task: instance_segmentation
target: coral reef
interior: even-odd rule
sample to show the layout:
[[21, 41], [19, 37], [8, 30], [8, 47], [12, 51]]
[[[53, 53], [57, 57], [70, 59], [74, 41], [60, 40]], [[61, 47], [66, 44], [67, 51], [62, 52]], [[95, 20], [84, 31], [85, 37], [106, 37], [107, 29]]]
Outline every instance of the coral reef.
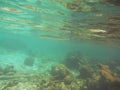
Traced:
[[38, 84], [39, 80], [39, 78], [36, 74], [34, 75], [28, 74], [30, 75], [27, 74], [26, 76], [25, 73], [23, 73], [21, 74], [17, 75], [19, 76], [15, 75], [14, 74], [13, 78], [10, 78], [3, 81], [3, 83], [0, 83], [0, 90], [39, 90]]
[[80, 73], [81, 74], [77, 77], [85, 79], [90, 78], [92, 78], [94, 73], [94, 72], [93, 68], [87, 65], [85, 65], [81, 67], [79, 71]]
[[[80, 73], [81, 72], [78, 78], [80, 78], [84, 80], [85, 81], [82, 87], [81, 86], [81, 90], [120, 90], [120, 77], [116, 74], [111, 71], [107, 65], [99, 64], [100, 69], [101, 69], [100, 73], [96, 71], [94, 71], [95, 69], [93, 71], [93, 68], [91, 68], [88, 66], [84, 66], [84, 67], [80, 69]], [[82, 73], [84, 74], [81, 74]]]
[[99, 65], [101, 69], [101, 73], [104, 78], [109, 81], [113, 83], [120, 83], [120, 77], [119, 77], [114, 73], [111, 71], [107, 65], [99, 64]]
[[116, 75], [118, 74], [113, 73], [109, 68], [108, 66], [103, 64], [99, 64], [101, 70], [101, 74], [104, 80], [102, 81], [106, 82], [103, 84], [106, 85], [107, 89], [105, 90], [120, 90], [120, 77], [118, 76]]
[[16, 73], [16, 69], [15, 71], [14, 66], [10, 65], [8, 65], [4, 68], [0, 67], [0, 75], [14, 75]]
[[58, 80], [63, 82], [66, 83], [71, 83], [73, 79], [73, 76], [69, 69], [62, 64], [58, 65], [57, 65], [53, 67], [52, 66], [51, 74], [54, 80]]
[[[79, 62], [81, 62], [77, 68], [76, 67], [77, 70], [71, 68], [71, 69], [66, 67], [64, 64], [59, 64], [52, 66], [50, 71], [45, 73], [35, 72], [37, 73], [30, 72], [32, 73], [19, 73], [15, 71], [13, 66], [8, 66], [4, 68], [1, 67], [0, 70], [0, 81], [1, 79], [0, 85], [0, 89], [3, 90], [120, 90], [120, 78], [118, 73], [117, 72], [113, 73], [114, 69], [110, 70], [109, 66], [104, 64], [99, 64], [99, 68], [98, 65], [98, 63], [94, 62], [95, 65], [93, 67], [92, 61], [90, 64], [80, 61], [83, 56], [79, 56], [81, 55], [80, 52], [77, 52], [73, 54], [73, 52], [69, 54], [72, 55], [76, 56], [74, 58], [72, 57], [68, 60], [72, 59], [76, 59], [77, 63], [74, 64], [76, 64]], [[116, 63], [112, 63], [112, 62], [108, 64], [111, 65], [116, 65]], [[12, 74], [8, 74], [12, 72], [15, 72]], [[114, 66], [115, 70], [117, 68]], [[72, 62], [74, 61], [69, 61]], [[106, 63], [108, 63], [107, 61]], [[68, 64], [68, 61], [67, 62]]]

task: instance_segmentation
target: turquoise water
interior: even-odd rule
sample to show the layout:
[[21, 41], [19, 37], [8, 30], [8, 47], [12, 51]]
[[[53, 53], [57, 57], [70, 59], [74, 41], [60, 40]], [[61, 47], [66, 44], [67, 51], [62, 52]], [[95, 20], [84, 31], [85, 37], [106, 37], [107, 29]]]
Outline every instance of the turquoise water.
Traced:
[[[114, 0], [110, 2], [109, 0], [0, 0], [0, 67], [4, 68], [8, 66], [13, 66], [17, 73], [33, 73], [31, 74], [37, 73], [48, 73], [51, 71], [52, 67], [59, 64], [63, 64], [67, 67], [73, 72], [80, 72], [74, 69], [74, 65], [69, 68], [69, 59], [67, 62], [67, 58], [72, 57], [68, 54], [72, 52], [74, 57], [74, 52], [79, 54], [75, 58], [82, 56], [81, 62], [73, 61], [73, 62], [81, 63], [80, 64], [79, 68], [81, 68], [82, 64], [91, 66], [95, 63], [96, 66], [101, 63], [101, 64], [116, 65], [117, 69], [113, 69], [113, 71], [118, 72], [120, 71], [120, 65], [119, 67], [120, 59], [120, 12], [119, 1], [115, 1], [119, 4], [116, 4]], [[66, 89], [34, 89], [37, 90], [80, 90], [78, 89]], [[3, 90], [7, 90], [7, 85], [3, 88], [0, 83], [0, 88]], [[0, 76], [7, 76], [0, 73]], [[79, 89], [82, 90], [92, 90], [90, 89]], [[31, 85], [30, 90], [34, 90]], [[13, 90], [12, 85], [10, 90]], [[17, 83], [16, 87], [20, 85]], [[91, 89], [94, 90], [99, 90], [97, 89]], [[14, 89], [14, 90], [18, 90], [18, 89]], [[19, 90], [23, 90], [23, 89], [19, 89]]]

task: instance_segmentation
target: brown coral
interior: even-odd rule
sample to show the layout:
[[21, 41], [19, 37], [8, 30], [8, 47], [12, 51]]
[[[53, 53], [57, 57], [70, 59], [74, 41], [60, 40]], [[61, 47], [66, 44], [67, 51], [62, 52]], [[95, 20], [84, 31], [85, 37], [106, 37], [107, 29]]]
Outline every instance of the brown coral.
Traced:
[[52, 66], [51, 75], [53, 76], [53, 80], [63, 81], [65, 83], [70, 84], [73, 80], [73, 75], [72, 74], [68, 68], [62, 64], [58, 65], [57, 65], [53, 67]]
[[101, 69], [101, 73], [103, 77], [107, 80], [111, 81], [112, 82], [116, 82], [120, 83], [120, 77], [119, 77], [112, 72], [107, 65], [99, 64], [101, 65], [99, 65]]

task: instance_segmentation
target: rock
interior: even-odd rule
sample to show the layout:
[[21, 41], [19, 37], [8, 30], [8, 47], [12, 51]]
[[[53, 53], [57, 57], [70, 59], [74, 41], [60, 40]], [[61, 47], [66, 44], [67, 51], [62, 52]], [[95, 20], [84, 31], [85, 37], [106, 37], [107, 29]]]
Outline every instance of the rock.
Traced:
[[15, 86], [10, 88], [9, 90], [38, 90], [38, 87], [32, 83], [30, 82], [26, 82], [24, 83], [20, 83]]
[[82, 66], [79, 71], [80, 73], [79, 78], [87, 79], [88, 78], [92, 78], [93, 77], [94, 71], [95, 70], [91, 69], [93, 68], [87, 65], [83, 66]]
[[15, 74], [16, 72], [14, 68], [15, 67], [11, 65], [7, 65], [9, 66], [6, 66], [4, 70], [4, 74], [11, 75]]
[[73, 78], [72, 74], [67, 67], [66, 67], [62, 64], [58, 65], [57, 65], [53, 67], [52, 66], [51, 74], [54, 80], [57, 80], [62, 81], [66, 84], [70, 84], [73, 80]]
[[109, 82], [118, 83], [116, 82], [120, 83], [120, 77], [119, 77], [111, 71], [107, 65], [99, 64], [99, 65], [101, 69], [101, 73], [102, 75], [105, 79], [111, 81]]
[[10, 65], [8, 65], [4, 68], [0, 67], [0, 75], [14, 75], [16, 73], [16, 69], [15, 71], [14, 66]]
[[78, 51], [74, 51], [76, 52], [71, 52], [66, 55], [66, 57], [65, 62], [64, 62], [67, 67], [71, 69], [79, 70], [80, 66], [84, 63], [83, 58], [80, 52]]
[[103, 0], [101, 1], [105, 2], [115, 5], [119, 6], [120, 4], [120, 0]]
[[35, 59], [32, 57], [27, 57], [24, 61], [24, 65], [29, 66], [33, 66], [34, 64]]

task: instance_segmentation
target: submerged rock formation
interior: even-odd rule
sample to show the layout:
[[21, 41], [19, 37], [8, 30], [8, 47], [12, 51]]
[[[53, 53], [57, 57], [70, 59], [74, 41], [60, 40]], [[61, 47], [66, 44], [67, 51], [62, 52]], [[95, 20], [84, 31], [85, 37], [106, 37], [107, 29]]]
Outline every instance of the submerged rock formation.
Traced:
[[79, 78], [85, 79], [92, 78], [94, 74], [94, 72], [93, 68], [87, 65], [85, 65], [81, 67], [79, 71], [80, 73]]
[[120, 77], [116, 74], [111, 71], [108, 66], [103, 64], [99, 64], [101, 70], [101, 74], [104, 79], [103, 81], [104, 81], [107, 88], [107, 90], [120, 90]]
[[84, 62], [82, 54], [78, 51], [72, 51], [74, 52], [69, 52], [66, 57], [65, 62], [64, 62], [67, 67], [71, 69], [79, 70], [80, 66], [81, 65], [85, 63], [85, 60]]
[[101, 65], [99, 65], [101, 69], [101, 73], [104, 78], [109, 81], [113, 83], [118, 83], [116, 82], [120, 83], [120, 77], [119, 77], [114, 73], [111, 71], [107, 65], [99, 64]]
[[57, 65], [53, 67], [52, 66], [51, 74], [53, 78], [53, 80], [57, 80], [61, 81], [65, 83], [69, 83], [68, 84], [72, 82], [73, 78], [73, 76], [69, 69], [62, 64], [58, 65]]
[[32, 57], [27, 57], [24, 61], [24, 65], [29, 66], [33, 66], [34, 64], [35, 59]]
[[5, 68], [1, 67], [0, 68], [0, 75], [14, 75], [16, 73], [16, 69], [15, 71], [14, 66], [10, 65], [7, 65]]

